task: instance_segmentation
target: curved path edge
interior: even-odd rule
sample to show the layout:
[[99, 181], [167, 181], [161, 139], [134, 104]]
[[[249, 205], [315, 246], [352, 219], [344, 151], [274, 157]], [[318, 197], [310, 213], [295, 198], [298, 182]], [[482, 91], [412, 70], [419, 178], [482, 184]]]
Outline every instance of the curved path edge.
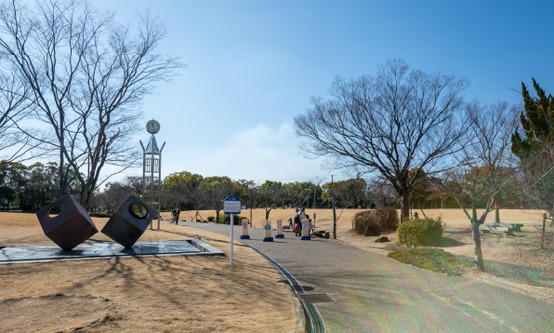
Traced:
[[282, 266], [277, 262], [262, 251], [248, 244], [241, 243], [251, 248], [260, 254], [270, 262], [286, 279], [298, 298], [303, 307], [306, 318], [306, 332], [317, 333], [325, 333], [326, 329], [325, 324], [318, 309], [314, 304], [305, 302], [299, 295], [306, 293], [304, 289], [297, 279]]

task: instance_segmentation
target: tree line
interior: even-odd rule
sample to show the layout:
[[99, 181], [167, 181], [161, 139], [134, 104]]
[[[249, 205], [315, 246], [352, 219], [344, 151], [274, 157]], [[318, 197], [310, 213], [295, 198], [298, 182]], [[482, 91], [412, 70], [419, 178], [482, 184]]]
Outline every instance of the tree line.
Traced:
[[[250, 180], [234, 180], [225, 176], [205, 176], [184, 171], [170, 174], [163, 180], [161, 206], [164, 211], [176, 208], [183, 210], [215, 210], [217, 215], [223, 208], [222, 201], [227, 195], [234, 194], [240, 197], [244, 206], [265, 209], [268, 220], [272, 209], [292, 207], [323, 208], [331, 208], [333, 200], [338, 208], [360, 208], [369, 209], [387, 207], [399, 207], [400, 203], [392, 186], [378, 179], [368, 180], [361, 178], [354, 178], [328, 183], [310, 181], [286, 183], [268, 180], [260, 184]], [[55, 162], [45, 164], [37, 163], [27, 166], [20, 162], [0, 161], [0, 207], [6, 210], [10, 208], [34, 212], [57, 198], [58, 168]], [[412, 209], [447, 208], [458, 208], [457, 200], [472, 202], [468, 193], [463, 197], [455, 197], [448, 193], [458, 191], [468, 182], [475, 178], [479, 169], [464, 175], [463, 183], [457, 183], [453, 180], [436, 179], [423, 175], [411, 193]], [[111, 215], [122, 201], [130, 194], [142, 197], [147, 189], [143, 189], [142, 176], [128, 176], [120, 181], [110, 182], [100, 191], [95, 191], [88, 211]], [[506, 184], [497, 195], [499, 207], [512, 208], [533, 207], [531, 201], [522, 200], [518, 193], [519, 184], [516, 177], [511, 177], [513, 182]], [[79, 185], [73, 176], [70, 190], [77, 196]], [[485, 208], [487, 204], [484, 197], [478, 197], [475, 204], [479, 208]], [[516, 173], [516, 169], [508, 169], [503, 172], [512, 175]]]

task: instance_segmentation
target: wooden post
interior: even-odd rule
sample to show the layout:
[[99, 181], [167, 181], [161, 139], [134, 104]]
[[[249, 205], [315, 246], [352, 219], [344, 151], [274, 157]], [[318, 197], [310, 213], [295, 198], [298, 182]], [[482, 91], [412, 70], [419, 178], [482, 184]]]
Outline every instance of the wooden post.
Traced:
[[545, 247], [546, 228], [546, 224], [547, 214], [545, 213], [544, 212], [543, 217], [542, 231], [541, 236], [541, 249], [544, 249]]
[[[334, 186], [332, 185], [332, 202], [333, 220], [333, 239], [337, 239], [336, 229], [337, 225], [336, 212], [335, 202], [334, 191]], [[333, 175], [331, 175], [332, 179], [332, 184], [334, 183]]]

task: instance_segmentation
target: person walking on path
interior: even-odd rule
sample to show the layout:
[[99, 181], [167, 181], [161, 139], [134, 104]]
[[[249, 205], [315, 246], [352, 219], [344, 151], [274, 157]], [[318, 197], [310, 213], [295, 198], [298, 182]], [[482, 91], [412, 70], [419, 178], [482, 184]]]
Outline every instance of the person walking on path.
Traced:
[[296, 209], [296, 212], [294, 218], [294, 226], [295, 236], [299, 236], [299, 230], [301, 230], [301, 225], [299, 217], [300, 211], [297, 207]]
[[302, 232], [302, 222], [305, 218], [307, 220], [309, 219], [307, 215], [305, 213], [305, 207], [302, 206], [295, 216], [294, 220], [295, 224], [295, 235], [297, 236], [301, 236]]

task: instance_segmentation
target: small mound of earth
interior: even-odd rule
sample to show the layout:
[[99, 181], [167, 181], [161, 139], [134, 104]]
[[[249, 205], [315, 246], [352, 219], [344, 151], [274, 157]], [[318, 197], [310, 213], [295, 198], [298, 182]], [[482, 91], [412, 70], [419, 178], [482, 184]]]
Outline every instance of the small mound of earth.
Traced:
[[90, 296], [73, 296], [60, 294], [37, 297], [28, 297], [3, 300], [0, 304], [0, 320], [1, 326], [0, 331], [5, 332], [55, 332], [73, 330], [89, 326], [107, 320], [111, 304], [108, 299]]

